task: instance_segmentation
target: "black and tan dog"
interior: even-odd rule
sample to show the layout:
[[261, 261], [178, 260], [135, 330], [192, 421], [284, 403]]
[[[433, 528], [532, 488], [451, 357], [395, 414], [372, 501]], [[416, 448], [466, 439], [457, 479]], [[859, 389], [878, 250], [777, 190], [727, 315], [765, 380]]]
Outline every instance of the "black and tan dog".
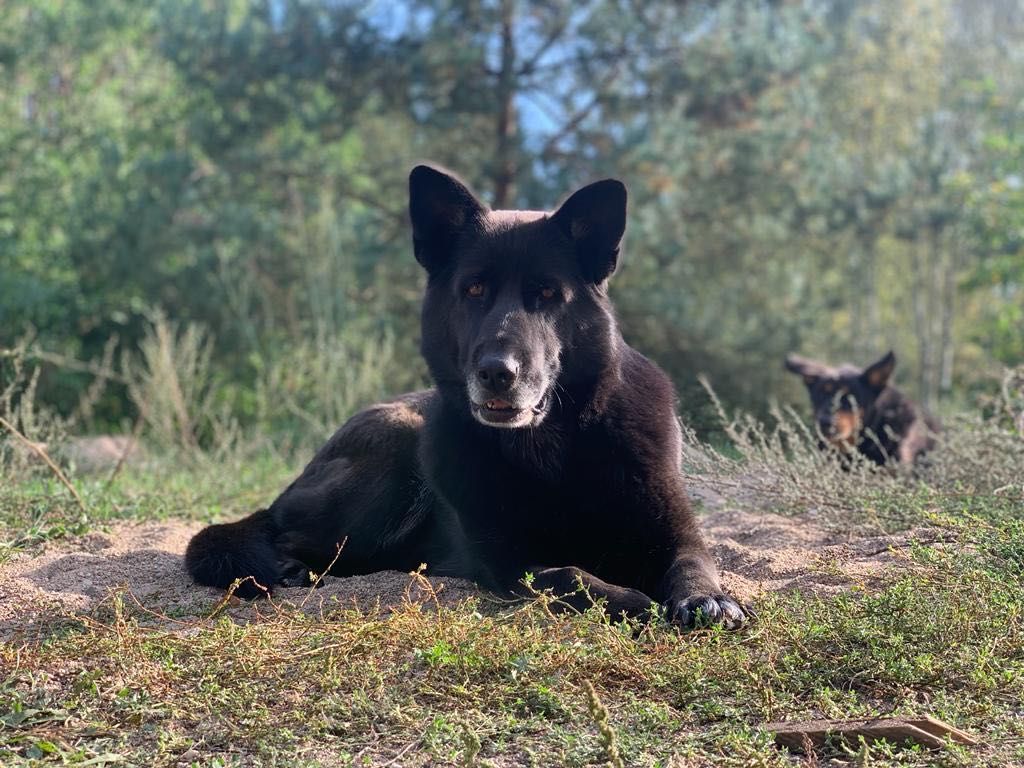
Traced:
[[892, 350], [879, 360], [863, 369], [849, 364], [833, 367], [792, 354], [786, 357], [785, 365], [789, 371], [801, 375], [809, 393], [817, 427], [827, 445], [846, 450], [856, 450], [880, 466], [892, 462], [910, 466], [920, 456], [935, 446], [934, 436], [939, 432], [939, 423], [920, 406], [888, 383], [897, 361]]
[[[351, 418], [321, 449], [299, 477], [269, 507], [235, 523], [208, 527], [189, 542], [186, 567], [198, 583], [220, 587], [249, 576], [266, 588], [306, 582], [309, 571], [321, 572], [333, 561], [337, 542], [346, 541], [331, 572], [343, 576], [387, 569], [410, 570], [425, 562], [429, 573], [465, 577], [498, 592], [524, 594], [523, 576], [532, 574], [532, 587], [570, 594], [580, 583], [614, 615], [643, 616], [657, 603], [681, 626], [713, 621], [735, 628], [745, 620], [742, 608], [722, 592], [717, 571], [689, 507], [681, 472], [681, 435], [673, 386], [665, 373], [622, 340], [607, 293], [608, 280], [615, 269], [626, 220], [626, 190], [618, 180], [603, 180], [575, 192], [556, 212], [490, 211], [457, 178], [431, 167], [419, 166], [410, 175], [410, 205], [415, 257], [428, 273], [422, 315], [422, 350], [436, 387], [369, 408]], [[585, 608], [586, 595], [570, 599]]]

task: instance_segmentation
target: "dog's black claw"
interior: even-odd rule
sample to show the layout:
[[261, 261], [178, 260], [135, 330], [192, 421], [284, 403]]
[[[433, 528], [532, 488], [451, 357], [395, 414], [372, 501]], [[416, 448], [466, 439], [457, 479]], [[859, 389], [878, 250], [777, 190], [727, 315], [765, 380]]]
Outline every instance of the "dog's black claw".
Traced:
[[668, 610], [668, 620], [684, 629], [695, 629], [720, 624], [726, 629], [731, 630], [740, 628], [748, 618], [744, 610], [736, 601], [724, 594], [694, 595], [678, 602]]

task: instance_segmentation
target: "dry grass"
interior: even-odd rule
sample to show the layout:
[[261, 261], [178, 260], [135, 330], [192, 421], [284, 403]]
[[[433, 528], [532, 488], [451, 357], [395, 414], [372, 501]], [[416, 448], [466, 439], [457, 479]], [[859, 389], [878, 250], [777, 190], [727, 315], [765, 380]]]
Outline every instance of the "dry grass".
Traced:
[[238, 448], [241, 434], [227, 404], [219, 402], [212, 381], [210, 364], [213, 351], [213, 340], [200, 325], [190, 323], [181, 328], [160, 311], [153, 311], [150, 316], [150, 324], [136, 354], [125, 354], [122, 362], [123, 376], [129, 396], [145, 426], [146, 437], [164, 452], [176, 451], [186, 458], [217, 461]]
[[28, 443], [45, 448], [50, 445], [57, 444], [67, 436], [68, 421], [52, 411], [37, 405], [35, 394], [41, 372], [39, 368], [30, 366], [27, 361], [27, 350], [31, 339], [25, 338], [14, 349], [0, 350], [0, 414], [10, 426], [6, 430], [0, 431], [0, 478], [7, 476], [13, 477], [49, 471], [44, 465], [40, 466], [38, 454]]
[[[848, 454], [818, 449], [818, 438], [795, 411], [772, 408], [772, 424], [765, 424], [744, 413], [729, 416], [708, 386], [730, 444], [718, 451], [703, 443], [693, 432], [685, 431], [684, 471], [693, 485], [717, 489], [734, 504], [761, 507], [770, 502], [775, 512], [816, 510], [833, 524], [846, 528], [870, 528], [886, 532], [904, 529], [920, 523], [919, 507], [922, 502], [935, 512], [955, 512], [991, 496], [1000, 497], [1007, 505], [1024, 502], [1024, 441], [1002, 421], [965, 413], [948, 419], [937, 448], [914, 470], [892, 466], [881, 468], [857, 453]], [[908, 495], [916, 500], [912, 506], [904, 503]]]
[[[775, 747], [761, 725], [771, 720], [930, 713], [978, 735], [984, 744], [971, 750], [951, 745], [937, 755], [890, 743], [823, 750], [806, 764], [885, 766], [1024, 764], [1024, 602], [1024, 538], [1021, 440], [1006, 420], [966, 416], [949, 422], [945, 444], [919, 474], [892, 472], [856, 462], [847, 467], [820, 451], [798, 416], [778, 411], [771, 426], [742, 416], [726, 419], [732, 446], [715, 451], [688, 434], [685, 469], [693, 484], [716, 490], [723, 505], [777, 512], [819, 511], [822, 518], [848, 530], [942, 527], [937, 546], [913, 546], [908, 567], [888, 583], [825, 598], [794, 592], [763, 595], [755, 622], [741, 633], [703, 631], [683, 636], [662, 624], [613, 623], [597, 608], [581, 616], [552, 617], [543, 600], [510, 608], [472, 600], [455, 605], [406, 603], [393, 610], [329, 607], [314, 616], [297, 606], [267, 605], [261, 618], [242, 622], [222, 613], [201, 619], [162, 615], [159, 604], [141, 605], [124, 592], [84, 615], [55, 615], [30, 638], [0, 642], [0, 762], [4, 765], [346, 765], [791, 766], [795, 758]], [[200, 337], [158, 331], [138, 373], [138, 393], [159, 385], [168, 364], [178, 378], [146, 422], [150, 442], [171, 444], [145, 468], [126, 468], [111, 485], [103, 478], [71, 477], [90, 512], [86, 517], [44, 468], [16, 455], [9, 441], [0, 444], [0, 556], [29, 552], [51, 538], [78, 536], [112, 519], [231, 518], [249, 510], [278, 490], [296, 467], [282, 456], [208, 447], [203, 390], [181, 373], [202, 374]], [[59, 431], [31, 405], [31, 372], [22, 367], [0, 401], [1, 414], [33, 441]]]

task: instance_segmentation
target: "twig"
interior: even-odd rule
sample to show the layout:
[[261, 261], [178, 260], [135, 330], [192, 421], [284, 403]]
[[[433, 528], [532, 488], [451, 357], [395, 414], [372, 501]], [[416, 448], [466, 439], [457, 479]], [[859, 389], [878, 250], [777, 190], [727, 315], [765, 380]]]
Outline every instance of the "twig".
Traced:
[[70, 492], [83, 512], [88, 514], [88, 508], [74, 487], [59, 467], [53, 461], [40, 445], [30, 440], [8, 421], [0, 415], [0, 425], [6, 429], [23, 443], [43, 460], [61, 482]]
[[539, 152], [540, 158], [547, 158], [555, 149], [561, 141], [567, 137], [590, 115], [600, 102], [599, 92], [611, 84], [618, 77], [619, 67], [617, 63], [609, 71], [595, 90], [595, 94], [587, 104], [575, 111], [556, 133], [549, 137]]
[[241, 578], [237, 578], [230, 584], [222, 598], [207, 616], [206, 619], [212, 619], [224, 609], [230, 602], [236, 591], [239, 587], [247, 582], [251, 582], [255, 587], [263, 591], [269, 598], [270, 592], [269, 588], [259, 583], [252, 575]]
[[[171, 617], [159, 611], [150, 608], [143, 604], [140, 598], [129, 588], [124, 588], [121, 594], [126, 595], [135, 605], [138, 609], [147, 614], [164, 622], [169, 622], [180, 625], [184, 628], [195, 628], [201, 625], [200, 619], [179, 619]], [[109, 590], [108, 597], [112, 597], [117, 591], [116, 587]]]
[[382, 764], [380, 768], [386, 768], [394, 764], [408, 752], [422, 743], [426, 735], [426, 731], [417, 738], [401, 749], [392, 759], [387, 762]]
[[[129, 383], [125, 377], [106, 367], [97, 365], [91, 362], [86, 362], [70, 357], [36, 348], [26, 350], [26, 355], [36, 359], [64, 369], [91, 374], [96, 377], [121, 384]], [[0, 356], [10, 356], [17, 350], [0, 350]]]
[[145, 423], [144, 414], [140, 411], [139, 415], [134, 425], [127, 442], [119, 457], [117, 462], [108, 477], [104, 486], [104, 492], [108, 491], [123, 467], [129, 454], [137, 447], [140, 436]]
[[323, 579], [332, 569], [338, 560], [347, 541], [347, 534], [340, 543], [336, 545], [336, 553], [334, 557], [323, 572], [316, 574], [307, 594], [300, 604], [300, 608], [305, 606], [306, 603], [313, 594]]

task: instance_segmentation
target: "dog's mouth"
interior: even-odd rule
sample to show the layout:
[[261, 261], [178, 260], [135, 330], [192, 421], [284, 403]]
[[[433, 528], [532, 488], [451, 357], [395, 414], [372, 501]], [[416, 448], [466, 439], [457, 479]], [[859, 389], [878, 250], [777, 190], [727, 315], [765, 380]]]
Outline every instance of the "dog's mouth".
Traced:
[[855, 447], [861, 427], [860, 417], [856, 414], [847, 412], [836, 412], [832, 417], [827, 425], [822, 424], [822, 431], [829, 444], [836, 448], [849, 449]]
[[531, 426], [539, 422], [546, 414], [549, 404], [549, 396], [546, 392], [535, 405], [527, 407], [518, 407], [510, 401], [500, 398], [494, 398], [488, 399], [481, 403], [471, 402], [472, 413], [478, 421], [490, 426], [513, 428]]

